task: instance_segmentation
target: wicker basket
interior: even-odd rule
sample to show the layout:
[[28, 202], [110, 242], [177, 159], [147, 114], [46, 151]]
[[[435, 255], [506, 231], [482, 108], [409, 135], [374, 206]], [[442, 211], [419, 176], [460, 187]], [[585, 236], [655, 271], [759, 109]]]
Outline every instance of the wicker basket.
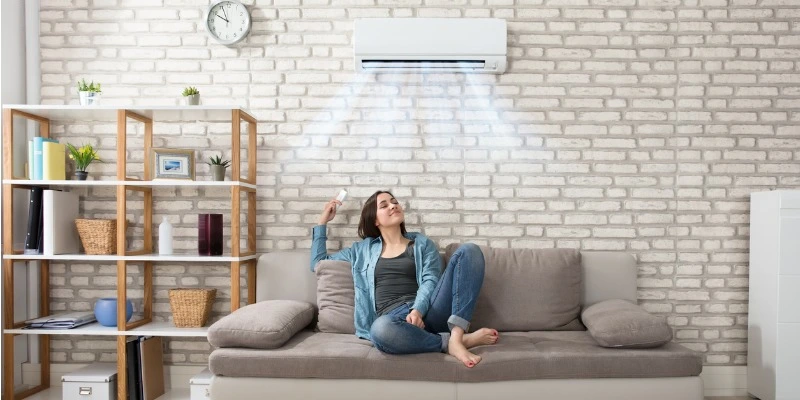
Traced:
[[169, 297], [174, 323], [176, 327], [202, 327], [208, 319], [216, 293], [216, 289], [195, 289], [182, 288], [178, 289], [169, 289]]
[[78, 232], [86, 254], [95, 255], [105, 255], [116, 254], [117, 222], [115, 219], [76, 219], [75, 221]]

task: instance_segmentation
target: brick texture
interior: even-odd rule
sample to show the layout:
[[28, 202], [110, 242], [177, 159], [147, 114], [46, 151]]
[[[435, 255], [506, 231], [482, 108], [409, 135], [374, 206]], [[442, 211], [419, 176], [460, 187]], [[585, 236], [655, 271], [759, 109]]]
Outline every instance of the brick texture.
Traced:
[[[252, 32], [246, 41], [228, 49], [209, 39], [201, 22], [207, 1], [163, 0], [41, 0], [42, 99], [45, 104], [78, 103], [75, 82], [83, 77], [103, 82], [105, 104], [175, 104], [184, 85], [198, 86], [203, 103], [246, 106], [259, 118], [258, 165], [258, 249], [308, 249], [309, 233], [324, 202], [346, 186], [351, 197], [329, 228], [331, 250], [355, 241], [360, 204], [377, 188], [391, 189], [408, 209], [408, 228], [426, 233], [441, 246], [466, 240], [499, 247], [556, 248], [625, 251], [638, 257], [640, 303], [650, 311], [667, 317], [679, 342], [704, 354], [706, 365], [746, 365], [749, 192], [800, 186], [800, 141], [797, 137], [800, 123], [800, 3], [793, 0], [398, 0], [348, 0], [248, 1], [254, 19]], [[509, 70], [504, 75], [417, 74], [363, 75], [352, 72], [352, 20], [357, 17], [495, 17], [509, 20]], [[72, 263], [53, 266], [53, 309], [90, 309], [92, 298], [114, 294], [115, 266]], [[166, 214], [176, 226], [176, 248], [194, 249], [194, 214], [230, 206], [227, 191], [164, 188], [157, 192], [157, 223]], [[160, 265], [156, 266], [156, 312], [159, 319], [169, 318], [166, 290], [176, 286], [208, 286], [220, 288], [215, 319], [229, 308], [227, 266]], [[227, 124], [156, 125], [157, 146], [196, 148], [203, 159], [227, 145]], [[70, 363], [114, 359], [111, 340], [54, 339], [54, 360]], [[54, 133], [97, 145], [109, 162], [115, 155], [115, 124], [55, 126]], [[202, 341], [170, 340], [168, 357], [172, 363], [205, 363], [210, 347]], [[113, 190], [92, 190], [83, 206], [88, 215], [113, 216]], [[130, 200], [133, 234], [141, 234], [141, 199]], [[141, 278], [135, 266], [128, 272], [133, 296], [141, 298]], [[141, 172], [142, 153], [129, 152], [130, 173]], [[114, 174], [114, 162], [91, 166], [93, 174]], [[206, 165], [199, 163], [199, 180], [209, 175]], [[141, 143], [141, 131], [128, 141], [131, 147]]]

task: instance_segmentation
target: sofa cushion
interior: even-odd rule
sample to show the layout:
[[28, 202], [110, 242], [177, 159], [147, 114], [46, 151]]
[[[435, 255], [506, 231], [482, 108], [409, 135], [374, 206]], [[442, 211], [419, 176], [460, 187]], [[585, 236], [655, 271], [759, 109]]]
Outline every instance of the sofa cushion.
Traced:
[[[484, 280], [473, 315], [471, 326], [475, 329], [482, 327], [488, 327], [503, 331], [578, 330], [585, 330], [579, 319], [582, 276], [580, 251], [573, 249], [502, 249], [480, 246], [485, 258], [485, 273]], [[445, 250], [448, 261], [460, 244], [449, 244]]]
[[269, 300], [242, 307], [214, 323], [208, 330], [208, 342], [215, 347], [239, 347], [263, 349], [270, 349], [280, 347], [296, 333], [308, 326], [314, 317], [315, 309], [312, 303], [289, 300]]
[[209, 358], [210, 370], [216, 375], [239, 377], [356, 379], [376, 379], [463, 382], [486, 382], [531, 379], [672, 377], [698, 376], [702, 369], [702, 355], [673, 342], [661, 347], [652, 349], [611, 349], [600, 347], [586, 331], [560, 332], [526, 332], [502, 333], [497, 345], [475, 347], [471, 351], [482, 357], [482, 361], [472, 369], [467, 368], [453, 357], [442, 353], [427, 353], [408, 355], [391, 355], [380, 352], [367, 341], [348, 334], [334, 334], [306, 331], [297, 334], [283, 347], [273, 350], [231, 349], [216, 349]]
[[601, 346], [615, 348], [647, 348], [660, 346], [672, 340], [673, 336], [672, 330], [667, 323], [665, 318], [650, 314], [639, 306], [624, 300], [607, 300], [588, 307], [582, 312], [581, 316], [591, 335]]
[[344, 333], [355, 334], [354, 317], [354, 286], [351, 268], [351, 264], [345, 261], [322, 260], [314, 267], [317, 278], [317, 303], [319, 310], [317, 328], [320, 332], [335, 333]]

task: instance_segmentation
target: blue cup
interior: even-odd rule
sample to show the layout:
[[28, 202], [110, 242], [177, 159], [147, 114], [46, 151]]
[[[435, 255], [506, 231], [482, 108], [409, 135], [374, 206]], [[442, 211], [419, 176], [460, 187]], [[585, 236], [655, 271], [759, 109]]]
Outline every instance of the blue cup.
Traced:
[[[101, 298], [96, 301], [94, 309], [94, 313], [97, 320], [101, 325], [109, 327], [117, 327], [117, 298]], [[130, 299], [126, 299], [126, 322], [130, 320], [133, 314], [133, 305]]]

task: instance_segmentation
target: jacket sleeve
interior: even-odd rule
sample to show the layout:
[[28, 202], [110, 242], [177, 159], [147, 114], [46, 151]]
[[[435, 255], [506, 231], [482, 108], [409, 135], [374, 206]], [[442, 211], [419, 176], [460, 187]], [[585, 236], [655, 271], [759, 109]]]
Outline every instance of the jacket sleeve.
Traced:
[[431, 239], [427, 238], [425, 248], [423, 251], [423, 259], [422, 274], [416, 298], [412, 308], [420, 312], [423, 317], [428, 313], [431, 301], [431, 297], [440, 277], [441, 269], [441, 258], [435, 244]]
[[313, 228], [312, 233], [311, 258], [310, 265], [310, 269], [313, 273], [317, 263], [322, 260], [338, 260], [352, 262], [352, 256], [353, 252], [352, 248], [346, 248], [336, 253], [328, 255], [326, 246], [327, 236], [326, 231], [327, 225], [318, 225]]

